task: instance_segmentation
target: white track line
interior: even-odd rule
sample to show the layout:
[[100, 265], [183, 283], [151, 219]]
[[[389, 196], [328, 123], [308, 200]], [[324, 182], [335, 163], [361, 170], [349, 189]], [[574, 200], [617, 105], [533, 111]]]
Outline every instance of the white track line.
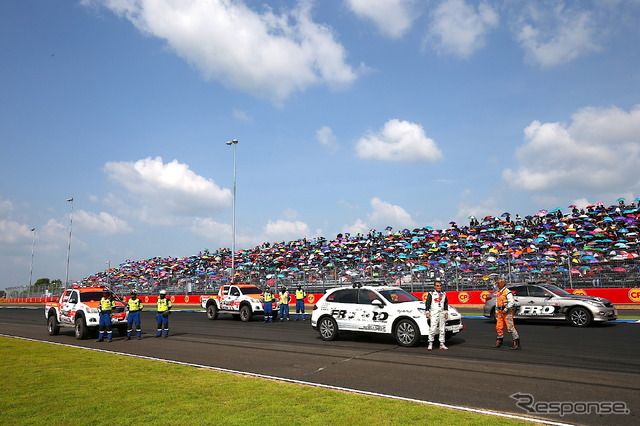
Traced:
[[507, 418], [551, 425], [568, 426], [572, 424], [549, 421], [545, 419], [541, 419], [485, 410], [447, 404], [385, 394], [329, 385], [273, 376], [204, 365], [146, 356], [86, 347], [35, 339], [9, 335], [0, 333], [0, 336], [5, 337], [56, 345], [99, 352], [115, 354], [137, 358], [163, 362], [224, 372], [291, 383], [359, 394], [386, 398], [423, 404], [487, 415]]

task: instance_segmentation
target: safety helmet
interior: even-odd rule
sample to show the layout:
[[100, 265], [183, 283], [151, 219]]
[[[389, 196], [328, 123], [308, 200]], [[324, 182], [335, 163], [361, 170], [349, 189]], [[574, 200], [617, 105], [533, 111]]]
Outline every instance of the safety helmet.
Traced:
[[166, 295], [166, 290], [160, 290], [159, 294], [162, 295]]

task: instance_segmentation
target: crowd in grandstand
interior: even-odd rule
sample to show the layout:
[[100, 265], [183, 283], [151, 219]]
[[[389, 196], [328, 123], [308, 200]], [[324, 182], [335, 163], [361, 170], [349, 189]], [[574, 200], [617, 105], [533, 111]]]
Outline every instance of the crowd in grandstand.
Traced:
[[[638, 268], [638, 262], [628, 261], [638, 257], [638, 235], [640, 223], [639, 198], [628, 203], [620, 197], [616, 204], [606, 207], [602, 202], [581, 208], [572, 205], [565, 209], [543, 210], [523, 217], [505, 212], [498, 216], [470, 217], [467, 225], [450, 222], [446, 229], [421, 228], [397, 230], [388, 227], [383, 231], [371, 230], [366, 234], [338, 234], [334, 239], [316, 238], [263, 244], [254, 248], [238, 250], [233, 260], [235, 281], [269, 282], [273, 279], [293, 279], [311, 282], [328, 279], [341, 280], [353, 277], [364, 277], [392, 279], [398, 282], [434, 277], [447, 280], [463, 278], [475, 285], [491, 274], [525, 273], [529, 275], [563, 273], [568, 277], [597, 276], [596, 272], [626, 271], [631, 268]], [[181, 258], [157, 257], [141, 260], [128, 260], [118, 266], [85, 278], [85, 282], [131, 287], [152, 291], [167, 284], [208, 286], [229, 280], [232, 273], [232, 255], [229, 249], [224, 248], [214, 251], [205, 250], [195, 255]]]

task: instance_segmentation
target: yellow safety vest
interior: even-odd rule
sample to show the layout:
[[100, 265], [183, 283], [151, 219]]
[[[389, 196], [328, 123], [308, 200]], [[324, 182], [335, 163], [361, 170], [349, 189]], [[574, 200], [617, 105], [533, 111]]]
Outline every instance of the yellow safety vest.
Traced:
[[288, 304], [289, 302], [289, 295], [288, 290], [287, 292], [281, 293], [280, 296], [280, 303], [283, 304]]
[[168, 310], [172, 305], [171, 301], [167, 298], [158, 298], [157, 303], [157, 311], [160, 312], [164, 312]]
[[273, 295], [269, 292], [265, 292], [263, 297], [265, 302], [271, 302], [273, 299]]
[[128, 300], [129, 311], [132, 312], [140, 311], [143, 309], [143, 305], [140, 299], [137, 298], [135, 299], [132, 298]]
[[303, 300], [306, 295], [304, 291], [302, 290], [296, 290], [295, 294], [296, 300]]
[[115, 302], [108, 298], [103, 297], [100, 301], [100, 309], [103, 311], [109, 311], [113, 309], [116, 305]]

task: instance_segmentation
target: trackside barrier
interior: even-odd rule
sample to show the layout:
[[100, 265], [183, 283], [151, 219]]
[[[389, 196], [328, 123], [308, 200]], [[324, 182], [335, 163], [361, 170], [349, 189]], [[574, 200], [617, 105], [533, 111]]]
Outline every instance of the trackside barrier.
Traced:
[[[640, 287], [632, 288], [601, 288], [571, 289], [567, 290], [574, 294], [601, 297], [609, 300], [615, 304], [638, 304], [640, 307]], [[448, 291], [447, 296], [451, 304], [484, 304], [487, 299], [493, 292], [484, 290], [486, 291]], [[24, 298], [0, 299], [0, 304], [44, 304], [47, 302], [57, 301], [58, 297], [32, 297]], [[169, 299], [175, 304], [183, 305], [193, 305], [200, 306], [203, 297], [218, 297], [216, 296], [186, 295], [168, 295]], [[155, 305], [158, 299], [158, 295], [141, 295], [140, 298], [144, 304]], [[305, 304], [312, 305], [319, 300], [322, 294], [308, 294], [305, 300]], [[426, 299], [427, 292], [413, 292], [413, 294], [422, 300]], [[292, 300], [291, 305], [296, 304]], [[124, 299], [128, 300], [129, 296]]]

